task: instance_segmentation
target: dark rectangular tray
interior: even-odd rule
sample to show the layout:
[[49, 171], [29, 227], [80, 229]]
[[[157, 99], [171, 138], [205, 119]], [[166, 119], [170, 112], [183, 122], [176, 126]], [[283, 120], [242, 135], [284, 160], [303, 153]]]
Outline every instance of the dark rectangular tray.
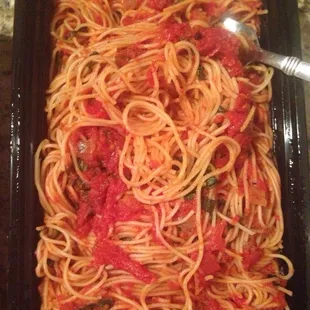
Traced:
[[[40, 298], [37, 290], [38, 282], [34, 272], [36, 261], [34, 254], [38, 237], [35, 227], [43, 223], [43, 213], [39, 203], [34, 183], [34, 168], [33, 155], [40, 141], [46, 137], [46, 117], [44, 111], [44, 93], [48, 83], [48, 72], [50, 51], [49, 22], [52, 11], [52, 1], [44, 0], [16, 0], [15, 9], [15, 28], [13, 62], [13, 83], [11, 113], [11, 160], [10, 196], [11, 200], [9, 237], [9, 257], [8, 310], [18, 309], [29, 309], [34, 310], [40, 308]], [[309, 225], [310, 221], [309, 178], [304, 96], [302, 82], [294, 78], [289, 78], [277, 70], [273, 79], [273, 101], [271, 107], [271, 115], [274, 134], [274, 148], [282, 182], [282, 202], [285, 223], [284, 244], [284, 253], [291, 258], [295, 267], [295, 274], [288, 284], [288, 288], [294, 291], [294, 296], [287, 301], [293, 310], [310, 309], [310, 244]], [[265, 4], [270, 14], [264, 18], [262, 28], [262, 46], [275, 52], [301, 57], [297, 1], [293, 0], [266, 0]]]

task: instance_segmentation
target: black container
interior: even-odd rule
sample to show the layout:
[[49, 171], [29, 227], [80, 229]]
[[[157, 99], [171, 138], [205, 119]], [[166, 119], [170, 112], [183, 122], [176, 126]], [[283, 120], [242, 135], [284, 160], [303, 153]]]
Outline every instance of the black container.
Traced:
[[[15, 9], [15, 27], [13, 63], [13, 87], [11, 113], [11, 202], [9, 244], [9, 261], [8, 310], [28, 309], [35, 310], [40, 308], [40, 299], [37, 291], [38, 281], [34, 272], [36, 261], [34, 254], [38, 237], [35, 227], [43, 223], [43, 216], [34, 184], [34, 153], [39, 143], [46, 135], [46, 125], [44, 109], [44, 93], [48, 83], [48, 73], [50, 49], [49, 22], [52, 11], [52, 0], [16, 0]], [[285, 225], [284, 244], [284, 253], [291, 258], [296, 269], [294, 277], [288, 282], [288, 288], [294, 291], [294, 296], [287, 299], [292, 310], [310, 309], [310, 239], [309, 230], [310, 222], [309, 177], [304, 99], [302, 82], [294, 78], [289, 78], [277, 70], [273, 80], [273, 101], [271, 107], [271, 115], [275, 141], [274, 148], [282, 182], [282, 201]], [[270, 14], [263, 20], [262, 31], [262, 46], [272, 51], [288, 55], [301, 56], [297, 1], [293, 0], [266, 0], [265, 4]]]

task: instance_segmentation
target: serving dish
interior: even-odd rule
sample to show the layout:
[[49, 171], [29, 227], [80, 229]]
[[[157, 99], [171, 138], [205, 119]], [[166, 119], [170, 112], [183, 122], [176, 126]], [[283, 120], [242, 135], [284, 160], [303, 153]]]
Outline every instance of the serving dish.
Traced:
[[[38, 237], [35, 227], [41, 224], [43, 213], [39, 203], [34, 183], [34, 166], [33, 155], [39, 143], [46, 135], [46, 117], [44, 111], [45, 99], [45, 90], [48, 84], [48, 72], [51, 47], [49, 32], [49, 22], [53, 9], [50, 1], [42, 0], [16, 0], [15, 11], [15, 28], [13, 60], [13, 82], [11, 116], [11, 203], [9, 245], [9, 258], [8, 309], [40, 309], [40, 299], [37, 291], [38, 281], [34, 272], [36, 261], [34, 254]], [[273, 100], [270, 111], [274, 137], [274, 151], [282, 182], [282, 201], [285, 225], [284, 242], [284, 253], [291, 258], [295, 268], [295, 274], [288, 284], [288, 288], [294, 291], [294, 296], [287, 299], [291, 309], [310, 309], [310, 242], [309, 238], [310, 212], [310, 201], [307, 191], [309, 187], [309, 175], [305, 115], [305, 107], [302, 82], [294, 78], [289, 78], [280, 72], [276, 72], [273, 81]], [[270, 13], [262, 21], [261, 43], [263, 47], [278, 53], [300, 57], [300, 44], [297, 2], [290, 0], [266, 0], [265, 5]]]

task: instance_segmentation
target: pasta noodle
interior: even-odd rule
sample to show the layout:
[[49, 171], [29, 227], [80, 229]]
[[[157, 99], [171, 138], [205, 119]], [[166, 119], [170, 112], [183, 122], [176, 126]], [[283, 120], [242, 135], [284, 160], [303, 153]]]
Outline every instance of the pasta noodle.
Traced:
[[281, 204], [280, 180], [272, 155], [273, 139], [268, 117], [269, 104], [272, 95], [271, 80], [274, 71], [261, 64], [244, 65], [242, 56], [248, 45], [246, 38], [238, 37], [222, 28], [221, 17], [228, 14], [259, 31], [259, 16], [266, 13], [259, 0], [57, 0], [51, 28], [54, 43], [46, 108], [49, 137], [41, 143], [35, 155], [35, 180], [41, 204], [45, 211], [44, 224], [37, 228], [40, 235], [36, 253], [38, 262], [35, 273], [42, 279], [39, 289], [44, 310], [128, 309], [248, 309], [289, 309], [284, 296], [293, 294], [284, 286], [295, 270], [289, 259], [281, 254], [283, 227]]

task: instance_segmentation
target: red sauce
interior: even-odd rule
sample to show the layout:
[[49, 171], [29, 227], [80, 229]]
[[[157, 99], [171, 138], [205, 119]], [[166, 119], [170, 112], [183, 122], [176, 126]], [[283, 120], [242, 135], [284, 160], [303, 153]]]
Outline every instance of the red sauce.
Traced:
[[150, 87], [154, 88], [155, 84], [155, 82], [153, 76], [154, 72], [156, 72], [156, 69], [154, 65], [151, 65], [148, 69], [146, 74], [147, 82]]
[[[163, 74], [164, 73], [159, 73], [158, 70], [155, 65], [151, 65], [148, 69], [146, 73], [147, 84], [154, 89], [155, 83], [153, 75], [155, 73], [157, 76], [158, 81], [160, 89], [166, 89], [170, 96], [172, 97], [176, 97], [179, 95], [178, 94], [173, 83], [168, 83]], [[173, 104], [174, 105], [170, 104], [167, 108], [167, 112], [171, 111], [175, 114], [172, 114], [176, 116], [176, 112], [178, 111], [177, 105]]]
[[172, 42], [179, 42], [177, 41], [188, 39], [192, 37], [193, 33], [193, 32], [189, 24], [190, 23], [179, 23], [171, 22], [167, 21], [161, 25], [161, 36], [164, 40]]
[[228, 163], [229, 159], [229, 152], [225, 145], [220, 145], [217, 149], [214, 156], [213, 162], [216, 168], [221, 168], [225, 166]]
[[[113, 208], [117, 198], [120, 198], [124, 194], [127, 189], [126, 185], [119, 179], [114, 177], [108, 176], [104, 173], [100, 173], [92, 178], [89, 183], [90, 188], [88, 193], [79, 193], [83, 195], [80, 200], [79, 207], [77, 213], [77, 229], [80, 235], [84, 237], [93, 229], [96, 231], [98, 219], [95, 215], [102, 215], [101, 219], [105, 219], [105, 221], [100, 223], [100, 232], [106, 236], [106, 235], [111, 224], [114, 224], [115, 220], [111, 221], [109, 213], [111, 208]], [[114, 220], [115, 215], [112, 211]]]
[[239, 54], [240, 42], [238, 38], [232, 33], [222, 28], [218, 27], [212, 27], [206, 28], [200, 31], [202, 38], [196, 41], [197, 48], [201, 55], [205, 56], [214, 57], [218, 57], [230, 74], [232, 76], [239, 76], [243, 75], [243, 67], [239, 59]]
[[217, 251], [222, 251], [225, 249], [226, 245], [223, 236], [224, 231], [227, 225], [228, 224], [224, 221], [220, 221], [214, 228], [211, 228], [211, 234], [208, 238], [205, 246], [207, 250], [212, 252]]
[[238, 84], [239, 89], [239, 93], [242, 94], [249, 96], [251, 92], [253, 89], [253, 87], [246, 83], [242, 82], [239, 81]]
[[[186, 198], [181, 204], [177, 212], [174, 217], [174, 218], [178, 219], [179, 218], [183, 218], [191, 211], [196, 211], [197, 201], [194, 193], [192, 196], [193, 197]], [[190, 193], [189, 196], [191, 195]]]
[[124, 137], [115, 130], [107, 128], [99, 127], [85, 127], [79, 129], [70, 136], [70, 141], [74, 147], [75, 152], [77, 157], [83, 161], [87, 166], [88, 168], [101, 167], [103, 166], [109, 173], [113, 173], [118, 174], [119, 151], [122, 149], [124, 142]]
[[60, 310], [77, 310], [80, 308], [73, 302], [67, 302], [69, 303], [61, 304], [60, 306]]
[[98, 118], [109, 119], [109, 116], [105, 109], [104, 110], [102, 102], [95, 99], [85, 100], [84, 106], [87, 113], [94, 117]]
[[158, 11], [162, 11], [163, 10], [167, 7], [173, 4], [172, 0], [148, 0], [147, 3], [148, 6], [153, 9]]
[[202, 4], [203, 11], [204, 10], [207, 14], [208, 16], [215, 17], [219, 17], [225, 10], [225, 8], [219, 6], [217, 3], [213, 2], [208, 2], [210, 3], [206, 3]]
[[249, 113], [236, 110], [231, 110], [233, 111], [228, 111], [226, 114], [226, 116], [229, 120], [230, 121], [230, 125], [227, 130], [227, 135], [231, 137], [233, 137], [237, 134], [240, 133], [240, 130]]
[[129, 47], [117, 50], [115, 57], [115, 63], [120, 67], [121, 67], [125, 65], [132, 59], [134, 59], [141, 55], [144, 51], [143, 50], [139, 48], [137, 44], [129, 46]]
[[234, 77], [241, 76], [243, 75], [244, 69], [242, 64], [238, 58], [237, 59], [236, 55], [231, 55], [227, 54], [220, 57], [221, 62], [223, 65], [228, 71], [230, 75], [230, 76]]
[[[104, 210], [104, 205], [106, 201], [107, 194], [110, 184], [107, 173], [100, 173], [92, 178], [89, 183], [90, 187], [90, 189], [87, 197], [85, 197], [85, 204], [89, 205], [96, 214], [103, 214]], [[82, 207], [80, 207], [79, 212], [81, 208]]]
[[274, 301], [278, 303], [279, 305], [279, 307], [277, 309], [281, 310], [285, 308], [287, 306], [287, 302], [286, 302], [284, 293], [282, 292], [278, 292], [276, 296], [274, 297]]
[[160, 161], [152, 160], [151, 160], [149, 164], [150, 169], [154, 169], [154, 170], [160, 167], [161, 166], [161, 162]]
[[217, 259], [215, 255], [209, 251], [205, 251], [199, 268], [198, 271], [199, 272], [204, 276], [210, 275], [214, 275], [217, 272], [221, 270], [221, 267], [217, 261]]
[[96, 244], [93, 253], [94, 263], [99, 265], [108, 264], [113, 265], [115, 268], [123, 270], [131, 274], [138, 279], [146, 283], [152, 283], [155, 279], [155, 275], [151, 272], [144, 266], [140, 263], [131, 259], [127, 253], [120, 247], [114, 244], [111, 240], [103, 239], [99, 239]]
[[254, 245], [249, 245], [245, 250], [243, 253], [243, 258], [242, 263], [244, 268], [247, 270], [251, 269], [263, 256], [264, 255], [264, 251], [256, 246]]
[[140, 216], [144, 214], [148, 214], [148, 210], [144, 208], [143, 204], [142, 204], [132, 197], [125, 197], [117, 202], [111, 203], [106, 203], [102, 218], [96, 217], [93, 223], [93, 228], [96, 235], [101, 238], [106, 238], [109, 228], [113, 226], [117, 221], [122, 222], [139, 219]]
[[204, 290], [202, 290], [197, 297], [197, 295], [193, 295], [194, 305], [193, 309], [198, 310], [220, 310], [222, 309], [219, 304], [215, 299], [210, 298], [206, 291]]
[[222, 124], [224, 120], [225, 116], [224, 118], [224, 115], [220, 114], [217, 114], [213, 119], [213, 123], [214, 123], [218, 125]]

